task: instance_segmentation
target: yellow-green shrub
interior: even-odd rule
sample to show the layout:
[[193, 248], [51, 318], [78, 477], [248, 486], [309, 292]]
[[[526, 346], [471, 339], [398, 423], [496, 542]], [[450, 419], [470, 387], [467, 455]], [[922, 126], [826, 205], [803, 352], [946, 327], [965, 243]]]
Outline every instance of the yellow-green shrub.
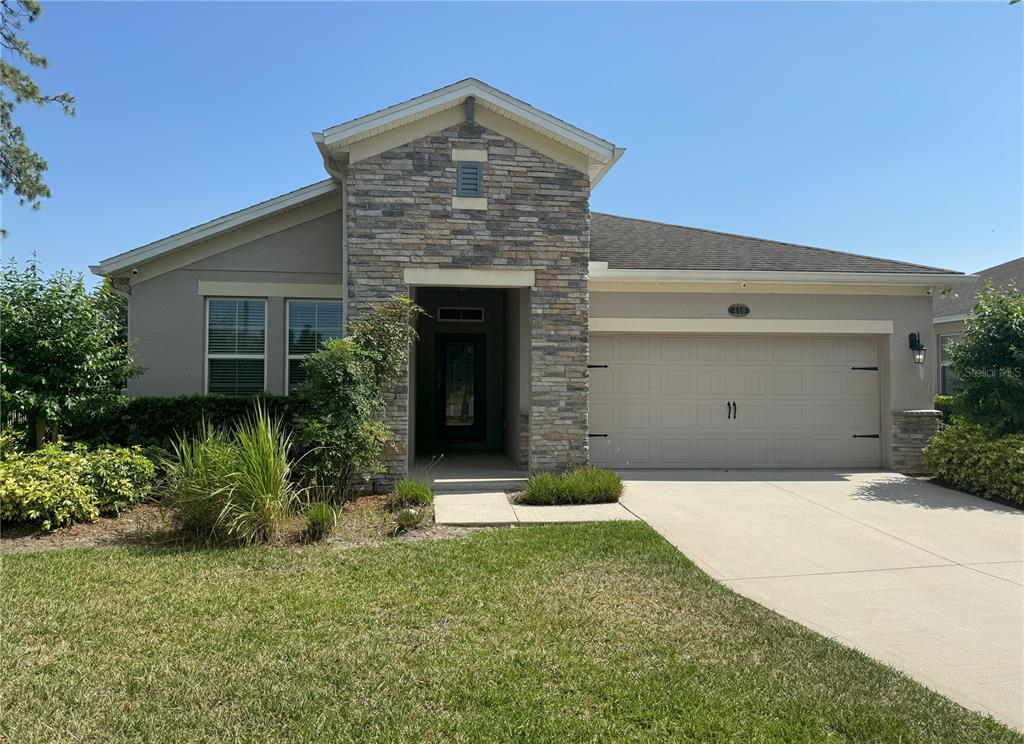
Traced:
[[0, 461], [0, 518], [4, 521], [37, 523], [42, 529], [50, 529], [79, 521], [91, 521], [100, 516], [95, 491], [86, 484], [89, 466], [85, 455], [64, 449], [52, 443], [32, 453], [13, 452]]
[[43, 529], [50, 529], [80, 521], [93, 521], [102, 513], [115, 513], [145, 497], [151, 491], [155, 467], [137, 448], [104, 447], [92, 452], [81, 444], [70, 448], [54, 442], [30, 453], [8, 448], [0, 459], [0, 517], [3, 521], [36, 523]]

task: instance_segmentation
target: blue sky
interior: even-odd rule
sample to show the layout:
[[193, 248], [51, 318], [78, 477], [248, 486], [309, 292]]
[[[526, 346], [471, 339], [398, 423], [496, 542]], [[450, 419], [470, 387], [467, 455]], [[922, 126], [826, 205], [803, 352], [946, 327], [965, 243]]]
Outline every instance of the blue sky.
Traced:
[[231, 3], [48, 3], [28, 38], [52, 63], [38, 79], [48, 91], [71, 90], [78, 98], [78, 116], [67, 120], [55, 110], [18, 109], [16, 116], [49, 164], [53, 197], [32, 213], [4, 195], [5, 257], [38, 254], [45, 268], [83, 270], [98, 260], [325, 177], [310, 133], [472, 75], [628, 149], [592, 196], [592, 209], [971, 271], [1018, 257], [1022, 253], [1024, 73], [1022, 7], [993, 3], [764, 3], [442, 5]]

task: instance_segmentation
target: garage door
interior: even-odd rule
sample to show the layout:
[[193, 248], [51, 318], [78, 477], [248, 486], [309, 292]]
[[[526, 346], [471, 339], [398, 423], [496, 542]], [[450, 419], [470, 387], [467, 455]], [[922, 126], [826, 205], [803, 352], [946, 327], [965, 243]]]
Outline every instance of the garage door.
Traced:
[[881, 465], [878, 343], [870, 337], [689, 336], [658, 334], [595, 334], [591, 336], [590, 401], [591, 462], [621, 468], [750, 467], [877, 467]]

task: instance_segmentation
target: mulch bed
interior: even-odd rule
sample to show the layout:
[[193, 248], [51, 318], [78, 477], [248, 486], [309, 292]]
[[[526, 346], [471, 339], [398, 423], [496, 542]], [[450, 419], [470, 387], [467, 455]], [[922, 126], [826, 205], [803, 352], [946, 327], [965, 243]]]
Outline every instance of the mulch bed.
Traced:
[[[38, 551], [125, 546], [178, 546], [191, 540], [177, 529], [172, 514], [160, 505], [151, 503], [132, 506], [117, 517], [102, 517], [93, 523], [82, 523], [46, 532], [30, 525], [0, 525], [0, 555]], [[345, 503], [338, 513], [337, 526], [330, 536], [316, 544], [338, 550], [344, 550], [396, 540], [408, 541], [445, 539], [463, 536], [479, 529], [434, 524], [432, 512], [419, 528], [393, 535], [391, 516], [386, 510], [383, 496], [364, 496]], [[288, 523], [273, 543], [273, 548], [306, 549], [312, 546], [303, 539], [303, 519], [298, 515]]]

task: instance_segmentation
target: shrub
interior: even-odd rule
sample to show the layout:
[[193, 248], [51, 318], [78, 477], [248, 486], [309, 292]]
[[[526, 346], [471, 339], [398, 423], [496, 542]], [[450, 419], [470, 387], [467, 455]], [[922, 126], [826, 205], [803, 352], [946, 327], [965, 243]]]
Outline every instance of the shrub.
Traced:
[[957, 400], [963, 415], [999, 434], [1024, 433], [1024, 292], [1011, 288], [994, 291], [989, 287], [978, 295], [976, 307], [966, 321], [961, 339], [949, 348], [949, 358], [960, 382]]
[[620, 479], [613, 471], [589, 466], [583, 466], [559, 475], [551, 473], [539, 473], [530, 477], [518, 499], [521, 503], [534, 505], [585, 504], [617, 502], [622, 493], [623, 486]]
[[333, 506], [324, 502], [313, 502], [307, 506], [305, 513], [305, 536], [308, 541], [315, 541], [320, 540], [329, 535], [336, 525], [336, 513]]
[[[126, 507], [141, 500], [150, 493], [155, 477], [156, 469], [152, 461], [144, 455], [139, 447], [125, 448], [104, 446], [86, 454], [88, 465], [86, 476], [86, 484], [94, 491], [98, 510], [104, 514], [118, 514]], [[80, 445], [75, 450], [85, 451], [84, 446]]]
[[433, 504], [433, 493], [428, 485], [411, 479], [402, 479], [397, 482], [387, 501], [389, 510], [395, 510], [404, 507], [424, 507]]
[[201, 436], [204, 424], [208, 423], [219, 429], [230, 430], [249, 417], [255, 404], [264, 407], [272, 417], [281, 421], [284, 428], [294, 430], [303, 406], [299, 398], [264, 394], [249, 396], [230, 396], [213, 394], [169, 397], [123, 397], [101, 414], [72, 419], [66, 431], [69, 439], [97, 444], [138, 445], [149, 448], [162, 448], [169, 451], [181, 436]]
[[56, 444], [48, 444], [31, 453], [10, 453], [0, 461], [0, 518], [4, 521], [37, 523], [42, 529], [47, 530], [80, 521], [93, 521], [100, 515], [95, 493], [86, 483], [88, 479], [88, 464], [86, 456], [79, 452], [69, 451]]
[[943, 420], [948, 422], [954, 415], [960, 415], [959, 408], [957, 405], [957, 400], [954, 396], [938, 394], [934, 396], [934, 403], [935, 409], [943, 413]]
[[80, 444], [69, 448], [60, 443], [51, 443], [29, 453], [15, 449], [5, 449], [0, 464], [0, 520], [37, 523], [42, 529], [50, 529], [80, 521], [94, 521], [100, 514], [117, 513], [148, 495], [153, 485], [155, 467], [136, 447], [130, 449], [107, 447], [92, 451]]
[[45, 278], [33, 259], [23, 270], [13, 261], [6, 266], [0, 284], [0, 325], [3, 329], [3, 356], [0, 360], [0, 396], [5, 422], [22, 430], [36, 448], [53, 438], [70, 419], [100, 413], [118, 397], [130, 378], [142, 370], [133, 366], [130, 343], [124, 332], [125, 299], [104, 285], [95, 290], [88, 290], [82, 276], [62, 271]]
[[290, 478], [291, 468], [288, 456], [290, 437], [262, 406], [257, 405], [252, 414], [230, 433], [206, 424], [198, 437], [181, 437], [175, 445], [175, 455], [167, 464], [168, 483], [167, 494], [168, 503], [177, 510], [183, 526], [194, 533], [212, 539], [247, 544], [273, 539], [289, 514], [298, 494]]
[[943, 425], [924, 449], [924, 461], [933, 472], [951, 486], [984, 498], [996, 498], [1024, 505], [1024, 434], [999, 436], [979, 425], [962, 419], [955, 419], [951, 425]]
[[384, 421], [387, 395], [407, 365], [409, 347], [415, 336], [415, 321], [421, 310], [407, 298], [397, 297], [384, 304], [375, 306], [361, 319], [350, 324], [350, 338], [326, 341], [319, 351], [307, 357], [303, 365], [305, 380], [298, 390], [308, 413], [300, 420], [299, 441], [309, 451], [301, 465], [313, 487], [329, 498], [342, 499], [349, 497], [358, 480], [384, 470], [382, 455], [392, 436]]
[[408, 531], [419, 527], [424, 521], [426, 514], [422, 509], [412, 508], [411, 507], [401, 509], [394, 514], [395, 526], [393, 532], [396, 535], [404, 531]]

